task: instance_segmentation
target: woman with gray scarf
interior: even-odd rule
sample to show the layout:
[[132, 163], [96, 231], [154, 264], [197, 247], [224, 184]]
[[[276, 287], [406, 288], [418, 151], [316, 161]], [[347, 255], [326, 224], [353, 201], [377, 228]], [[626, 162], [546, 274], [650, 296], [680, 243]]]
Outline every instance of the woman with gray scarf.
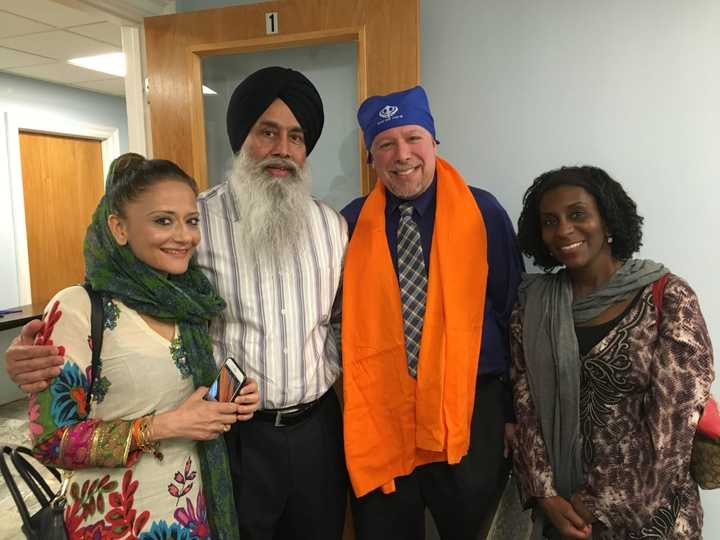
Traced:
[[524, 504], [534, 506], [536, 519], [533, 538], [618, 539], [701, 539], [702, 513], [697, 485], [688, 473], [694, 432], [713, 379], [713, 361], [710, 341], [695, 293], [685, 281], [654, 261], [630, 258], [640, 248], [642, 219], [622, 186], [597, 167], [564, 167], [539, 176], [525, 194], [518, 226], [519, 247], [547, 273], [525, 277], [511, 322], [512, 373], [518, 429], [514, 461]]

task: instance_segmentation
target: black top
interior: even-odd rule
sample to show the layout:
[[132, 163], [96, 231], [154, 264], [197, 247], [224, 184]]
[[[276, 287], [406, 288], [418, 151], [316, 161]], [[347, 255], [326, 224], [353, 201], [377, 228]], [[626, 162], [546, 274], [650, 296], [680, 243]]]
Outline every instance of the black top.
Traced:
[[641, 296], [642, 290], [641, 288], [635, 295], [631, 302], [623, 311], [620, 315], [607, 322], [591, 326], [575, 326], [575, 331], [577, 338], [581, 357], [585, 356], [593, 347], [603, 339], [636, 304]]

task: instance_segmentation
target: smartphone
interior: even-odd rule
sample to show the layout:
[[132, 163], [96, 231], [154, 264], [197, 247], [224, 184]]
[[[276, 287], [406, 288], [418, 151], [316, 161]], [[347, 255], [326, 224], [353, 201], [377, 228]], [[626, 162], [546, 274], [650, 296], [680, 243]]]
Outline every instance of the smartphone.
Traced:
[[246, 379], [246, 375], [232, 357], [227, 357], [222, 365], [216, 378], [210, 387], [204, 399], [209, 401], [226, 402], [231, 402], [237, 397]]

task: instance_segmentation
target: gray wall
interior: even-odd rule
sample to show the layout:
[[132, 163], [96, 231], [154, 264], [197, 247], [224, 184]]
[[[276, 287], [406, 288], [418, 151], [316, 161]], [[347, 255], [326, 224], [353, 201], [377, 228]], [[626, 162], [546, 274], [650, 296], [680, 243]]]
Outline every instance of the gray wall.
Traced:
[[82, 122], [119, 128], [120, 152], [128, 152], [128, 132], [126, 107], [124, 98], [69, 87], [0, 72], [0, 109], [15, 108], [32, 108], [36, 111], [67, 119], [74, 122]]
[[238, 83], [251, 73], [263, 67], [276, 65], [295, 69], [307, 75], [316, 86], [323, 99], [325, 118], [323, 133], [309, 158], [313, 179], [313, 194], [337, 209], [360, 193], [360, 164], [358, 154], [358, 131], [354, 113], [357, 101], [356, 54], [356, 43], [341, 43], [328, 45], [233, 55], [209, 57], [203, 60], [203, 83], [219, 94], [204, 96], [206, 137], [208, 156], [208, 173], [211, 186], [222, 181], [229, 166], [232, 154], [228, 141], [226, 127], [226, 109], [231, 95]]

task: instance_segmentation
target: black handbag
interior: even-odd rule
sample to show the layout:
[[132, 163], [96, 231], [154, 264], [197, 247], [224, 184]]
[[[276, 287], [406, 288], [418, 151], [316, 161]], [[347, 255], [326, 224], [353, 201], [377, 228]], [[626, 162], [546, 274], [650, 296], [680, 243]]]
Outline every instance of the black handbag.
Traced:
[[[56, 495], [39, 472], [22, 455], [32, 455], [29, 448], [4, 446], [0, 455], [0, 471], [15, 503], [22, 520], [22, 531], [28, 540], [67, 540], [63, 516], [66, 501], [65, 492], [68, 482], [67, 478], [63, 481], [60, 491]], [[14, 467], [34, 495], [41, 507], [35, 514], [31, 515], [7, 464], [8, 454]], [[59, 482], [62, 476], [55, 468], [42, 465], [49, 470]]]
[[[22, 520], [22, 531], [28, 540], [68, 540], [64, 522], [64, 511], [66, 503], [66, 490], [73, 472], [67, 471], [63, 476], [60, 489], [56, 495], [39, 472], [23, 455], [32, 456], [31, 450], [21, 446], [16, 447], [4, 446], [0, 455], [0, 471], [15, 503]], [[91, 300], [91, 336], [93, 344], [91, 370], [92, 378], [90, 382], [91, 390], [87, 396], [86, 409], [89, 413], [93, 387], [100, 378], [100, 352], [102, 348], [104, 311], [101, 293], [93, 291], [89, 284], [83, 284]], [[6, 462], [8, 454], [15, 469], [34, 495], [41, 507], [35, 514], [31, 515]], [[60, 482], [61, 474], [56, 468], [42, 464]]]

